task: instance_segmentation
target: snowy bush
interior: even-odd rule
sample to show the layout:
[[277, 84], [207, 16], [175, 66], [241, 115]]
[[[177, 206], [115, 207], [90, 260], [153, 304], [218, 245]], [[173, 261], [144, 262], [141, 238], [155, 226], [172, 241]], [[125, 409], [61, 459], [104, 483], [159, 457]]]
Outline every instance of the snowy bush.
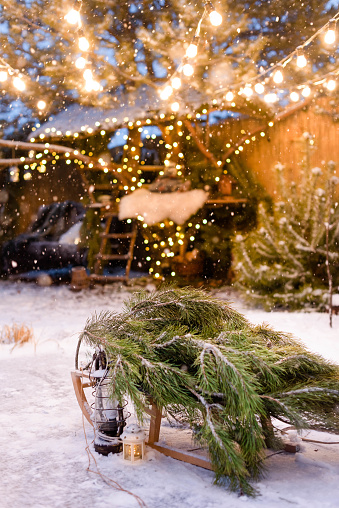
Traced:
[[258, 228], [241, 240], [237, 236], [233, 242], [235, 263], [238, 268], [236, 275], [237, 285], [245, 290], [245, 294], [250, 295], [251, 301], [256, 300], [269, 309], [280, 308], [292, 309], [306, 307], [325, 310], [328, 299], [328, 277], [326, 269], [326, 227], [329, 227], [328, 253], [330, 269], [333, 277], [334, 287], [339, 285], [339, 207], [336, 193], [335, 164], [331, 161], [325, 165], [323, 169], [303, 166], [299, 184], [291, 186], [286, 184], [283, 167], [280, 163], [275, 166], [281, 199], [274, 206], [272, 211], [260, 203], [258, 210]]

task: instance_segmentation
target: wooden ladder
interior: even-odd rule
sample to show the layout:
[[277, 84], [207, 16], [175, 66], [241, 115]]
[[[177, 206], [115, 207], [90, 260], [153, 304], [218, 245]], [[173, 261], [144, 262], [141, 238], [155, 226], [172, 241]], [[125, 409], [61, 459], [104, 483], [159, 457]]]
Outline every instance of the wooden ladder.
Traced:
[[[132, 262], [134, 249], [137, 233], [137, 226], [135, 221], [132, 221], [132, 228], [130, 232], [111, 233], [110, 231], [113, 219], [118, 217], [118, 214], [113, 212], [107, 211], [107, 207], [103, 206], [102, 208], [106, 210], [102, 215], [106, 220], [104, 232], [100, 233], [101, 240], [99, 250], [95, 257], [96, 259], [94, 266], [94, 273], [90, 275], [90, 279], [96, 282], [107, 283], [105, 282], [124, 281], [128, 281]], [[103, 275], [102, 272], [105, 262], [112, 260], [125, 260], [126, 264], [125, 275]], [[117, 253], [106, 253], [107, 243], [110, 239], [121, 240], [129, 240], [128, 249], [125, 254]], [[111, 250], [115, 250], [113, 246]]]

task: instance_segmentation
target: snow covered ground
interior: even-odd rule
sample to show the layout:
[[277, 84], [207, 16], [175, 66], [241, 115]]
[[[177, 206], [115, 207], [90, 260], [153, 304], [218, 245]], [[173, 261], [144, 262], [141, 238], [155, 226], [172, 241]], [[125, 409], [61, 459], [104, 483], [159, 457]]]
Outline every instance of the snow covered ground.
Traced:
[[[100, 476], [87, 471], [88, 460], [81, 413], [74, 394], [70, 377], [78, 334], [92, 312], [107, 309], [119, 311], [130, 289], [114, 285], [78, 293], [71, 292], [66, 286], [39, 287], [34, 284], [16, 284], [0, 281], [0, 332], [4, 325], [23, 324], [32, 326], [36, 343], [13, 349], [11, 345], [0, 345], [0, 392], [1, 396], [0, 431], [0, 504], [1, 508], [45, 507], [138, 508], [137, 500], [128, 493], [116, 490], [105, 483]], [[339, 506], [339, 444], [328, 444], [300, 441], [301, 451], [296, 454], [279, 453], [266, 458], [267, 475], [256, 484], [260, 495], [254, 499], [230, 493], [224, 488], [213, 485], [213, 473], [166, 457], [149, 449], [145, 461], [135, 466], [123, 462], [120, 455], [104, 457], [93, 452], [100, 471], [129, 491], [141, 497], [149, 508], [239, 508], [245, 505], [250, 508], [296, 507], [307, 508], [334, 508]], [[237, 301], [232, 306], [245, 313], [252, 323], [265, 322], [280, 330], [291, 332], [302, 340], [312, 351], [322, 354], [325, 358], [339, 363], [339, 316], [334, 316], [331, 330], [327, 314], [273, 313], [246, 309]], [[304, 432], [303, 436], [318, 441], [339, 443], [339, 436], [312, 431]], [[91, 427], [86, 423], [85, 427], [89, 443], [94, 439]], [[290, 439], [297, 439], [294, 432], [290, 430]], [[219, 296], [224, 298], [228, 293], [220, 291]]]

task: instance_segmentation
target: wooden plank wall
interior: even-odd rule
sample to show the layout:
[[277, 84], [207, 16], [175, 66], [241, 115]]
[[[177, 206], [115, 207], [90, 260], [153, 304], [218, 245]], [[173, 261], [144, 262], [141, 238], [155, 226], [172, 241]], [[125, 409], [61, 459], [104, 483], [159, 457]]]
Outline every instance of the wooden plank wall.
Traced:
[[[251, 169], [260, 183], [273, 198], [277, 193], [277, 186], [273, 167], [278, 161], [286, 166], [289, 181], [297, 181], [300, 177], [300, 163], [302, 159], [300, 138], [306, 133], [314, 135], [314, 147], [310, 157], [311, 167], [323, 167], [325, 162], [332, 160], [337, 163], [336, 173], [339, 177], [339, 109], [333, 98], [323, 97], [313, 102], [304, 110], [302, 109], [276, 123], [266, 131], [266, 137], [256, 136], [256, 141], [244, 146], [243, 152], [237, 157]], [[259, 121], [247, 120], [242, 122], [241, 127], [247, 134], [256, 126], [262, 123]], [[239, 140], [239, 125], [234, 125], [233, 132], [225, 133], [225, 141], [229, 136]]]

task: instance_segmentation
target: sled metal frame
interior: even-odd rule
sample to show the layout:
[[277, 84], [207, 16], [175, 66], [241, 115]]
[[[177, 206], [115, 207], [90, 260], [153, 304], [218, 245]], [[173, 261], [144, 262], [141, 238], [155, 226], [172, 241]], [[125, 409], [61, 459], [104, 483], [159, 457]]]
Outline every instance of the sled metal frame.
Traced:
[[[162, 417], [162, 411], [150, 397], [149, 402], [149, 407], [145, 407], [145, 411], [150, 417], [149, 435], [146, 444], [150, 447], [165, 455], [184, 462], [204, 468], [204, 469], [213, 470], [211, 463], [209, 460], [196, 454], [178, 449], [173, 447], [164, 445], [159, 443], [160, 430]], [[80, 370], [73, 370], [71, 374], [75, 394], [81, 410], [84, 416], [93, 427], [93, 422], [91, 418], [91, 408], [89, 403], [88, 403], [84, 389], [92, 386], [88, 374]]]

